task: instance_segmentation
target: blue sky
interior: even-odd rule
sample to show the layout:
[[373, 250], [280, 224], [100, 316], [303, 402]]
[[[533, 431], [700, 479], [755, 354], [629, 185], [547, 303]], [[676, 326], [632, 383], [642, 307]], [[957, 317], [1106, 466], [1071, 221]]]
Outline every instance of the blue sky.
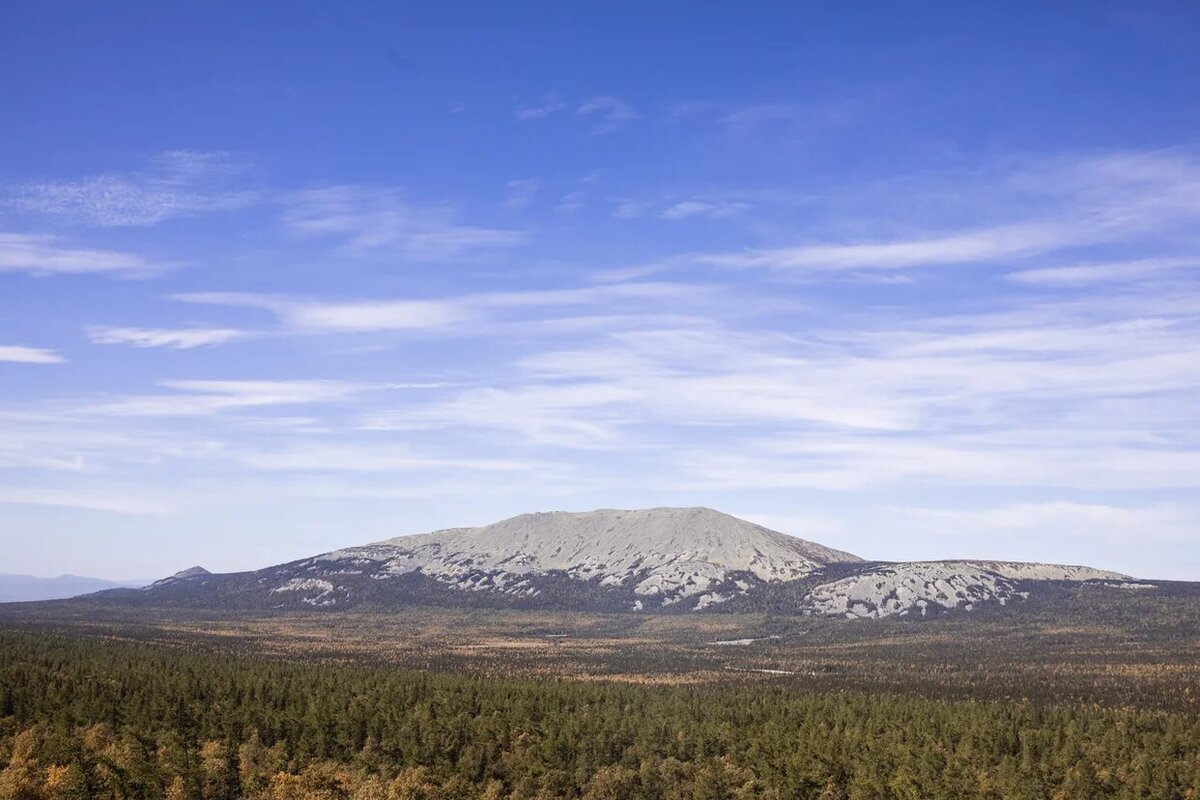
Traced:
[[1200, 10], [1190, 3], [1071, 4], [467, 4], [357, 5], [8, 3], [0, 15], [0, 479], [1, 571], [151, 578], [197, 563], [216, 570], [246, 569], [399, 534], [484, 522], [531, 510], [705, 504], [871, 558], [902, 559], [970, 556], [1088, 563], [1147, 576], [1200, 580], [1200, 92]]

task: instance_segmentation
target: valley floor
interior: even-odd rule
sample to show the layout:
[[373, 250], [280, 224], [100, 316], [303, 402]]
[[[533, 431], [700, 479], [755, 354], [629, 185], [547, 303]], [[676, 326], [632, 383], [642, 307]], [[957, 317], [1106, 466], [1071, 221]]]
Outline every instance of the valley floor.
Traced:
[[149, 642], [279, 658], [379, 664], [426, 671], [501, 676], [551, 676], [577, 680], [655, 684], [764, 683], [806, 691], [855, 690], [918, 695], [922, 697], [1073, 702], [1200, 713], [1200, 597], [1097, 592], [1079, 586], [1049, 600], [1014, 607], [985, 609], [928, 619], [850, 620], [753, 614], [656, 615], [466, 609], [406, 608], [384, 613], [364, 610], [243, 615], [175, 609], [127, 608], [83, 601], [0, 606], [0, 628]]

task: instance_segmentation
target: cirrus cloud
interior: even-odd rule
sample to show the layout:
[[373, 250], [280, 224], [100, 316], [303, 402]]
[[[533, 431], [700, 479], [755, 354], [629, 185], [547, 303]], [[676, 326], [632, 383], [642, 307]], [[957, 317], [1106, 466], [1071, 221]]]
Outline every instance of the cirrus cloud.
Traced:
[[196, 328], [174, 329], [92, 326], [87, 332], [91, 342], [99, 344], [121, 344], [144, 348], [165, 348], [182, 350], [219, 345], [251, 336], [250, 332], [229, 328]]
[[34, 364], [52, 364], [63, 363], [66, 359], [54, 350], [17, 345], [0, 345], [0, 362], [8, 362]]

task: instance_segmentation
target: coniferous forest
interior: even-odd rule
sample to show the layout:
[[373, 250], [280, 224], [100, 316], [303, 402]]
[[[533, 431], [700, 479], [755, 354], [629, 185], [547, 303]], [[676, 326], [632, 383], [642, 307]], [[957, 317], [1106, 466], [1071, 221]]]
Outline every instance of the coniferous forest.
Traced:
[[936, 699], [886, 692], [811, 691], [761, 684], [644, 685], [526, 677], [502, 678], [416, 672], [387, 667], [288, 660], [134, 643], [0, 633], [0, 796], [3, 800], [199, 798], [341, 799], [660, 798], [853, 798], [1191, 798], [1200, 796], [1200, 721], [1191, 713], [1065, 703]]

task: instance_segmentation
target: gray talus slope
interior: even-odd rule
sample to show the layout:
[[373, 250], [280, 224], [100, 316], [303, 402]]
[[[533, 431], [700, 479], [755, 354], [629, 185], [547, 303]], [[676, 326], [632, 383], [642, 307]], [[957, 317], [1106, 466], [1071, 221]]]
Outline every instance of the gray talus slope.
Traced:
[[1028, 597], [1026, 587], [1031, 582], [1062, 581], [1112, 581], [1127, 587], [1128, 577], [1118, 573], [1081, 566], [999, 561], [956, 560], [949, 561], [905, 562], [876, 565], [850, 576], [816, 586], [806, 598], [808, 613], [824, 615], [843, 615], [850, 618], [900, 616], [915, 613], [922, 615], [935, 611], [959, 609], [970, 610], [977, 604], [993, 601], [1003, 604]]

